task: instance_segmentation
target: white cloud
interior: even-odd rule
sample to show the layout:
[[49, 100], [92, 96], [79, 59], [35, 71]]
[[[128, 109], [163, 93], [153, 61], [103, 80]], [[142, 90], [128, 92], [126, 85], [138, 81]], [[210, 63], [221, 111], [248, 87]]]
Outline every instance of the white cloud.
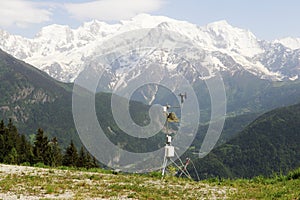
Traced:
[[85, 3], [71, 3], [65, 4], [66, 10], [75, 18], [79, 20], [99, 19], [100, 20], [117, 20], [128, 19], [140, 13], [146, 13], [151, 12], [157, 10], [163, 6], [164, 0], [96, 0]]
[[[55, 23], [59, 23], [59, 17], [67, 17], [63, 21], [70, 20], [69, 17], [75, 18], [80, 21], [84, 21], [92, 19], [96, 19], [106, 21], [129, 19], [141, 13], [149, 13], [157, 10], [161, 8], [166, 0], [87, 0], [84, 2], [79, 3], [74, 0], [76, 3], [63, 3], [63, 1], [53, 0], [0, 0], [0, 28], [24, 28], [33, 27], [32, 25], [51, 21], [55, 21]], [[69, 0], [68, 2], [74, 1]]]
[[50, 21], [50, 17], [52, 13], [46, 9], [39, 7], [42, 6], [38, 4], [31, 1], [23, 0], [1, 0], [0, 3], [0, 26], [4, 26], [6, 27], [11, 26], [15, 26], [23, 28], [27, 27], [31, 24], [38, 24], [43, 22]]

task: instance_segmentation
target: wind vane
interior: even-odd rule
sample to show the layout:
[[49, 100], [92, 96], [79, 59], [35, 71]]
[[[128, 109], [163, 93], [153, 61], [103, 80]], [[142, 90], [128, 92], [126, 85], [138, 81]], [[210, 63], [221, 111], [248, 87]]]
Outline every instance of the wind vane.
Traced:
[[181, 105], [187, 97], [187, 93], [186, 92], [184, 93], [185, 94], [181, 93], [177, 96], [181, 97]]

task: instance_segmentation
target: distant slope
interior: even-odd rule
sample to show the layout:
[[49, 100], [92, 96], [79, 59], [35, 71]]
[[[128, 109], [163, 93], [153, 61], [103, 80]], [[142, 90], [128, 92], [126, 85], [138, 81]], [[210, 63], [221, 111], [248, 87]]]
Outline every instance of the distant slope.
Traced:
[[0, 50], [0, 92], [1, 96], [0, 101], [0, 118], [6, 120], [9, 118], [13, 118], [21, 133], [28, 135], [34, 134], [37, 128], [43, 128], [49, 135], [58, 137], [61, 143], [66, 144], [73, 138], [78, 141], [74, 127], [71, 110], [71, 84], [64, 84], [54, 80], [45, 73], [19, 60]]
[[[269, 111], [276, 108], [286, 106], [293, 105], [299, 102], [300, 96], [300, 81], [279, 81], [275, 82], [273, 81], [260, 79], [253, 75], [247, 72], [240, 72], [232, 76], [227, 73], [222, 73], [222, 77], [226, 93], [227, 107], [227, 114], [235, 115], [264, 112]], [[206, 85], [205, 81], [199, 81], [199, 83], [195, 86], [195, 90], [200, 100], [199, 103], [202, 109], [206, 109], [210, 108], [210, 96], [208, 88], [204, 85]]]
[[[45, 73], [19, 60], [0, 50], [0, 119], [8, 120], [11, 117], [21, 133], [28, 136], [36, 133], [37, 128], [41, 128], [51, 137], [57, 137], [62, 146], [67, 146], [72, 138], [79, 147], [80, 141], [73, 121], [72, 108], [72, 84], [67, 84], [59, 82], [55, 80]], [[122, 132], [117, 126], [113, 118], [110, 107], [111, 105], [111, 94], [105, 93], [100, 93], [95, 96], [96, 102], [96, 111], [100, 125], [110, 138], [116, 145], [121, 145], [125, 149], [136, 152], [154, 150], [161, 146], [164, 141], [161, 135], [147, 139], [149, 140], [134, 138]], [[149, 116], [146, 113], [149, 107], [139, 102], [130, 101], [130, 111], [133, 118], [138, 124], [148, 123]], [[124, 102], [124, 98], [120, 98], [120, 105]]]
[[275, 172], [280, 172], [285, 173], [292, 169], [300, 166], [300, 104], [292, 106], [276, 109], [261, 116], [248, 126], [236, 137], [227, 143], [220, 146], [215, 149], [204, 158], [194, 161], [201, 178], [213, 177], [215, 176], [224, 177], [251, 177], [261, 175], [270, 175]]

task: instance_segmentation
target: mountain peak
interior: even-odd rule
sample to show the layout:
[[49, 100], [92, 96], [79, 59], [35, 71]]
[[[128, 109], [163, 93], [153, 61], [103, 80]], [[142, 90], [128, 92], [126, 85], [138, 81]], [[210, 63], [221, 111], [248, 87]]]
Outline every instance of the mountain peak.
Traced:
[[287, 38], [278, 39], [273, 42], [275, 43], [279, 43], [286, 47], [287, 47], [293, 50], [300, 49], [300, 38], [285, 37]]
[[[44, 27], [36, 34], [36, 38], [41, 37], [50, 37], [50, 38], [54, 36], [54, 35], [59, 37], [59, 35], [63, 35], [67, 32], [72, 30], [71, 29], [70, 27], [66, 25], [52, 24], [53, 25], [49, 25]], [[56, 38], [52, 38], [52, 40], [54, 39]]]
[[215, 22], [211, 23], [206, 26], [207, 30], [209, 33], [213, 38], [217, 47], [221, 47], [228, 50], [235, 52], [236, 52], [241, 55], [248, 57], [252, 57], [263, 52], [258, 41], [256, 37], [253, 33], [248, 30], [243, 29], [235, 27], [231, 25], [225, 20]]
[[105, 22], [94, 19], [95, 20], [92, 20], [88, 22], [84, 22], [82, 26], [80, 27], [88, 28], [98, 26], [98, 27], [102, 26], [106, 26], [110, 25], [106, 23]]
[[216, 21], [208, 24], [207, 27], [233, 27], [225, 20], [218, 20], [220, 21]]

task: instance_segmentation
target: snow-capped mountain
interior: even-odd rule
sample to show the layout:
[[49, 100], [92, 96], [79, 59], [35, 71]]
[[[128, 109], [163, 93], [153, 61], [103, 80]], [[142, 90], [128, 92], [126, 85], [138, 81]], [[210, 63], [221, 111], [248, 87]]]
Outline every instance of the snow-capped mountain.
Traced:
[[283, 38], [278, 40], [275, 40], [274, 43], [278, 43], [284, 45], [284, 46], [289, 48], [293, 50], [300, 49], [300, 38], [296, 38], [288, 37], [287, 38]]
[[[99, 48], [106, 49], [101, 44], [123, 33], [127, 33], [134, 32], [140, 29], [149, 29], [154, 32], [158, 32], [163, 30], [163, 34], [147, 35], [144, 39], [154, 47], [160, 41], [167, 40], [169, 36], [168, 31], [182, 36], [188, 39], [191, 44], [197, 46], [200, 50], [192, 59], [194, 64], [199, 65], [203, 69], [202, 78], [208, 78], [214, 75], [213, 71], [227, 71], [233, 74], [238, 71], [247, 71], [263, 79], [278, 80], [296, 80], [300, 75], [300, 39], [285, 39], [272, 42], [262, 41], [256, 38], [254, 34], [249, 31], [234, 27], [224, 21], [215, 22], [202, 27], [184, 21], [180, 21], [161, 16], [152, 16], [145, 14], [141, 14], [129, 20], [120, 22], [116, 24], [109, 24], [95, 20], [84, 24], [76, 29], [72, 29], [68, 26], [56, 25], [52, 25], [45, 27], [32, 39], [24, 38], [20, 36], [12, 35], [5, 31], [0, 31], [0, 48], [5, 51], [14, 56], [29, 63], [46, 72], [51, 76], [58, 80], [66, 82], [73, 82], [78, 75], [95, 56], [95, 52], [99, 53]], [[136, 53], [134, 59], [131, 54], [125, 60], [122, 66], [119, 62], [114, 64], [107, 72], [112, 81], [108, 83], [108, 87], [114, 87], [117, 81], [121, 79], [130, 79], [130, 76], [137, 76], [138, 71], [133, 71], [132, 67], [123, 67], [134, 60], [139, 59], [142, 55], [144, 63], [160, 61], [161, 65], [167, 67], [168, 71], [172, 74], [185, 71], [193, 80], [197, 75], [190, 74], [194, 71], [189, 64], [190, 69], [183, 69], [179, 58], [172, 58], [173, 55], [168, 53], [168, 51], [162, 52], [153, 51], [153, 54], [144, 55], [141, 53]], [[181, 58], [188, 57], [190, 52], [181, 48], [180, 54]], [[128, 45], [133, 41], [123, 41]]]

